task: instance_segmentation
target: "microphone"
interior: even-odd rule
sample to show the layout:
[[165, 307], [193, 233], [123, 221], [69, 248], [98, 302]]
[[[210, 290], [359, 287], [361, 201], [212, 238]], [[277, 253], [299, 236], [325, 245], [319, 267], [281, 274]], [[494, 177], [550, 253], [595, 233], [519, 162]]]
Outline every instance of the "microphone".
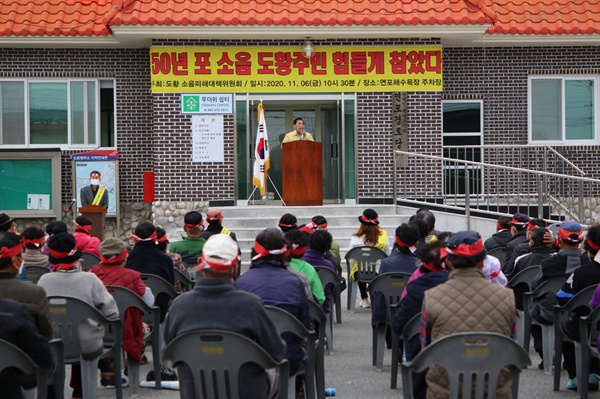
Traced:
[[73, 198], [71, 201], [71, 202], [65, 211], [65, 214], [72, 213], [73, 209], [72, 208], [73, 206], [76, 202], [77, 201], [76, 198]]

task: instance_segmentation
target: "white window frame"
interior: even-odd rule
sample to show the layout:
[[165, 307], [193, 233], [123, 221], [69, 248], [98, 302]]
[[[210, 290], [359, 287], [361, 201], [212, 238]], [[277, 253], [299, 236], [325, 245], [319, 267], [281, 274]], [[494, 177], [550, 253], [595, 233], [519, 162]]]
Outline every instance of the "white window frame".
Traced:
[[[461, 136], [465, 137], [468, 136], [480, 138], [480, 145], [483, 145], [484, 139], [484, 100], [474, 100], [442, 100], [442, 141], [444, 137]], [[478, 103], [480, 111], [480, 132], [462, 132], [444, 133], [443, 119], [444, 105], [450, 103]], [[485, 186], [483, 183], [485, 180], [485, 169], [481, 167], [481, 177], [479, 190], [480, 192], [476, 194], [470, 193], [471, 196], [484, 194]], [[480, 151], [480, 158], [479, 162], [485, 162], [483, 149], [481, 146]], [[442, 187], [445, 191], [445, 172], [442, 173], [443, 181]], [[455, 195], [460, 197], [465, 195], [464, 194], [454, 193], [444, 193], [446, 194]], [[457, 169], [465, 170], [465, 166], [458, 166]], [[443, 166], [443, 169], [451, 169], [446, 166]], [[469, 184], [466, 181], [465, 184]]]
[[[564, 145], [573, 146], [596, 145], [600, 144], [600, 75], [547, 75], [539, 76], [533, 75], [528, 77], [528, 144], [535, 146], [544, 145]], [[532, 80], [561, 80], [561, 91], [562, 95], [561, 102], [562, 113], [561, 140], [533, 140], [532, 99]], [[594, 83], [594, 91], [593, 95], [594, 103], [594, 123], [593, 130], [594, 138], [590, 140], [566, 140], [565, 87], [565, 82], [569, 80], [592, 80]]]
[[[59, 148], [63, 150], [88, 149], [94, 149], [101, 148], [101, 102], [100, 94], [102, 86], [101, 81], [112, 81], [114, 89], [116, 84], [115, 79], [99, 78], [76, 78], [58, 79], [36, 78], [32, 79], [22, 78], [1, 78], [0, 82], [23, 82], [25, 93], [24, 100], [25, 136], [25, 144], [2, 144], [0, 139], [0, 149], [29, 148]], [[67, 83], [67, 111], [68, 139], [68, 143], [40, 144], [31, 144], [30, 115], [29, 103], [30, 91], [30, 83]], [[96, 117], [95, 124], [95, 143], [88, 143], [89, 139], [87, 129], [88, 125], [84, 122], [84, 143], [72, 144], [72, 132], [71, 85], [74, 82], [94, 82], [95, 86], [95, 113]], [[116, 115], [113, 121], [115, 125], [113, 131], [116, 132]], [[88, 113], [84, 112], [84, 120], [87, 121]], [[116, 103], [116, 89], [112, 100]], [[87, 84], [84, 87], [84, 93], [87, 93]], [[87, 96], [84, 96], [84, 101], [87, 102]], [[2, 116], [0, 111], [0, 122]], [[116, 136], [113, 141], [116, 143]]]

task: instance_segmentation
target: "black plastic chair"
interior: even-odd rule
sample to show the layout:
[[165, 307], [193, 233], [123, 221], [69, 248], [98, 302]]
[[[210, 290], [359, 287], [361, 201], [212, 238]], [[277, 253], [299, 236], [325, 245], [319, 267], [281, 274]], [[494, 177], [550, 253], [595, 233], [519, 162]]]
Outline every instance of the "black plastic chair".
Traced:
[[[407, 399], [413, 398], [413, 394], [411, 372], [421, 372], [431, 365], [436, 364], [448, 371], [450, 396], [451, 399], [458, 399], [462, 379], [471, 381], [474, 377], [475, 399], [484, 399], [485, 395], [485, 390], [491, 387], [488, 397], [493, 398], [499, 374], [505, 366], [512, 365], [512, 394], [514, 399], [518, 397], [519, 376], [521, 369], [532, 363], [529, 356], [525, 350], [515, 341], [501, 334], [479, 332], [481, 333], [459, 333], [446, 336], [430, 344], [411, 361], [402, 364], [403, 397]], [[463, 397], [471, 397], [471, 395], [466, 395], [463, 387]], [[465, 390], [470, 392], [470, 387]]]
[[[167, 345], [164, 352], [164, 359], [172, 362], [174, 366], [180, 368], [184, 363], [191, 370], [195, 387], [196, 399], [204, 398], [202, 392], [206, 392], [206, 397], [211, 398], [215, 397], [236, 399], [239, 397], [238, 374], [240, 367], [246, 363], [251, 362], [265, 369], [278, 368], [280, 377], [289, 375], [289, 364], [286, 359], [276, 362], [263, 348], [250, 338], [234, 332], [221, 330], [197, 330], [180, 335]], [[286, 397], [288, 391], [287, 378], [279, 378], [279, 387], [280, 397]], [[179, 396], [184, 399], [182, 389]]]
[[597, 345], [597, 339], [600, 333], [600, 307], [596, 307], [588, 316], [580, 318], [579, 323], [580, 339], [579, 343], [575, 342], [576, 361], [578, 372], [577, 378], [578, 382], [578, 392], [581, 399], [587, 399], [589, 391], [590, 360], [592, 356], [600, 359], [600, 349]]
[[[524, 285], [527, 287], [525, 292], [529, 292], [532, 291], [532, 281], [538, 274], [541, 269], [541, 265], [535, 265], [522, 270], [508, 280], [507, 287], [514, 290], [517, 286]], [[517, 309], [518, 322], [517, 325], [517, 339], [519, 343], [523, 344], [524, 340], [524, 335], [523, 310]], [[523, 303], [523, 297], [521, 294], [520, 302]], [[516, 292], [514, 296], [518, 295]], [[523, 292], [519, 290], [519, 293]]]
[[[381, 260], [386, 258], [387, 254], [383, 251], [375, 247], [367, 246], [360, 246], [351, 249], [345, 256], [348, 277], [347, 300], [347, 309], [354, 313], [356, 304], [356, 297], [358, 289], [358, 282], [369, 283], [377, 276], [377, 263]], [[358, 267], [354, 279], [350, 278], [355, 261]]]
[[288, 398], [293, 398], [297, 397], [295, 380], [300, 375], [305, 375], [306, 389], [305, 391], [307, 399], [315, 399], [315, 354], [316, 332], [309, 330], [294, 316], [285, 310], [272, 306], [266, 305], [265, 308], [269, 316], [276, 326], [280, 335], [286, 332], [291, 333], [301, 338], [306, 340], [307, 346], [307, 358], [305, 367], [294, 374], [289, 376], [288, 387]]
[[555, 306], [553, 310], [554, 330], [554, 384], [553, 391], [560, 391], [561, 364], [562, 354], [562, 347], [563, 341], [573, 341], [564, 335], [561, 327], [563, 323], [567, 321], [572, 313], [575, 309], [583, 306], [589, 308], [589, 303], [598, 285], [594, 285], [585, 288], [579, 292], [573, 297], [563, 306]]
[[183, 292], [189, 291], [189, 290], [193, 289], [195, 282], [191, 280], [191, 279], [178, 269], [174, 269], [174, 273], [175, 279], [176, 282], [180, 282], [183, 288]]
[[[332, 270], [326, 267], [314, 267], [318, 274], [324, 290], [327, 284], [333, 284], [334, 286], [332, 302], [332, 311], [334, 305], [337, 313], [338, 307], [341, 314], [341, 305], [340, 288], [341, 282], [339, 276]], [[333, 342], [333, 317], [331, 313], [327, 314], [327, 327], [325, 332], [327, 340], [327, 349], [329, 354], [332, 354], [334, 349]], [[341, 322], [341, 317], [337, 319]]]
[[25, 274], [25, 278], [29, 281], [35, 284], [38, 282], [42, 275], [47, 274], [45, 273], [50, 273], [50, 269], [48, 267], [40, 266], [24, 266]]
[[0, 339], [0, 352], [3, 356], [0, 356], [0, 371], [9, 368], [15, 368], [20, 370], [26, 374], [37, 374], [37, 399], [47, 399], [47, 383], [49, 370], [45, 368], [41, 368], [21, 349], [15, 345], [7, 341]]
[[372, 310], [374, 305], [376, 296], [383, 295], [385, 300], [386, 312], [386, 320], [385, 324], [379, 324], [373, 328], [372, 341], [372, 362], [378, 371], [383, 371], [383, 361], [385, 349], [385, 340], [386, 330], [391, 328], [391, 305], [399, 303], [404, 289], [411, 275], [407, 273], [385, 273], [379, 275], [370, 282], [369, 289], [370, 295], [372, 299]]
[[[80, 364], [81, 368], [83, 398], [95, 398], [97, 393], [98, 365], [98, 360], [110, 356], [114, 361], [115, 381], [121, 381], [122, 324], [120, 319], [108, 319], [95, 308], [87, 303], [77, 298], [61, 296], [49, 296], [48, 300], [54, 323], [54, 338], [62, 340], [64, 347], [64, 364]], [[105, 344], [101, 354], [94, 358], [84, 357], [80, 351], [79, 323], [85, 319], [90, 319], [99, 324], [103, 325], [105, 329]], [[115, 387], [117, 399], [122, 399], [122, 385], [117, 383]]]
[[315, 376], [317, 395], [317, 399], [325, 399], [325, 367], [324, 363], [325, 331], [325, 326], [327, 322], [326, 314], [324, 312], [322, 308], [316, 301], [309, 299], [308, 301], [310, 316], [312, 323], [317, 325], [318, 331], [317, 341], [315, 343]]
[[505, 247], [498, 247], [489, 251], [488, 254], [489, 255], [493, 256], [499, 259], [501, 265], [501, 269], [503, 267], [506, 261], [507, 256]]
[[[421, 314], [420, 312], [409, 320], [402, 331], [402, 336], [399, 338], [392, 328], [392, 352], [391, 375], [391, 389], [397, 389], [398, 366], [401, 359], [399, 359], [400, 351], [400, 338], [403, 339], [405, 349], [408, 342], [414, 337], [420, 334], [420, 328]], [[391, 312], [395, 313], [400, 303], [399, 303], [392, 306]], [[406, 350], [404, 350], [405, 354]]]
[[174, 286], [170, 284], [167, 280], [159, 276], [151, 274], [141, 273], [140, 277], [145, 285], [151, 289], [153, 294], [155, 298], [160, 294], [167, 294], [170, 298], [174, 298], [179, 295], [175, 290]]
[[81, 257], [79, 260], [81, 267], [82, 270], [87, 271], [91, 270], [92, 267], [99, 264], [100, 262], [100, 258], [96, 255], [92, 253], [86, 252], [85, 251], [81, 253]]
[[[142, 318], [151, 328], [151, 332], [148, 337], [151, 343], [153, 358], [153, 366], [155, 378], [155, 389], [161, 389], [160, 338], [160, 309], [156, 306], [149, 307], [142, 299], [142, 298], [132, 291], [124, 287], [108, 285], [106, 288], [113, 296], [117, 304], [121, 321], [123, 322], [128, 308], [132, 307], [138, 309], [142, 314]], [[139, 385], [139, 364], [128, 356], [127, 361], [130, 379], [130, 392], [133, 396], [138, 393]]]
[[55, 369], [53, 374], [51, 378], [53, 382], [55, 398], [58, 399], [64, 399], [64, 389], [65, 373], [64, 350], [64, 346], [62, 340], [53, 338], [49, 342], [50, 347], [55, 363]]
[[530, 342], [531, 332], [531, 323], [538, 324], [542, 327], [543, 353], [543, 357], [544, 373], [548, 375], [552, 375], [552, 371], [554, 344], [554, 329], [552, 325], [543, 325], [536, 322], [531, 315], [531, 311], [535, 304], [535, 299], [540, 297], [546, 293], [551, 293], [556, 294], [562, 287], [567, 279], [566, 275], [552, 277], [541, 284], [533, 291], [525, 293], [523, 299], [523, 318], [519, 321], [523, 323], [523, 348], [528, 351]]

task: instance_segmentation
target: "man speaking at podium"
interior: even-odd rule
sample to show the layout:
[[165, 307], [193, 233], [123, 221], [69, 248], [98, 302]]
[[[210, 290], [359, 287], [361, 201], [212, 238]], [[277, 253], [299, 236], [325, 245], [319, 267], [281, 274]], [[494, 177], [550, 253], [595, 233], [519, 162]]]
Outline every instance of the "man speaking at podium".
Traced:
[[84, 206], [92, 204], [101, 206], [108, 209], [109, 202], [108, 199], [108, 192], [105, 188], [100, 186], [100, 182], [101, 176], [100, 172], [96, 171], [92, 171], [90, 174], [90, 185], [81, 188], [80, 195], [81, 201], [81, 205]]
[[313, 136], [309, 133], [304, 131], [304, 120], [301, 118], [294, 118], [293, 123], [295, 130], [290, 132], [286, 134], [282, 142], [283, 143], [291, 142], [301, 140], [314, 141]]

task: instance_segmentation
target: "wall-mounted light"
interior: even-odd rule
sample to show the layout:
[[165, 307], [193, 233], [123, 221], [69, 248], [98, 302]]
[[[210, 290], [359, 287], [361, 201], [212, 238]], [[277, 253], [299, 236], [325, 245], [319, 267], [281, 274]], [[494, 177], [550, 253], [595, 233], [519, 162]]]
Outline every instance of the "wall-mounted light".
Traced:
[[310, 41], [310, 37], [307, 37], [305, 43], [304, 47], [304, 51], [307, 57], [311, 57], [313, 50], [313, 45]]

